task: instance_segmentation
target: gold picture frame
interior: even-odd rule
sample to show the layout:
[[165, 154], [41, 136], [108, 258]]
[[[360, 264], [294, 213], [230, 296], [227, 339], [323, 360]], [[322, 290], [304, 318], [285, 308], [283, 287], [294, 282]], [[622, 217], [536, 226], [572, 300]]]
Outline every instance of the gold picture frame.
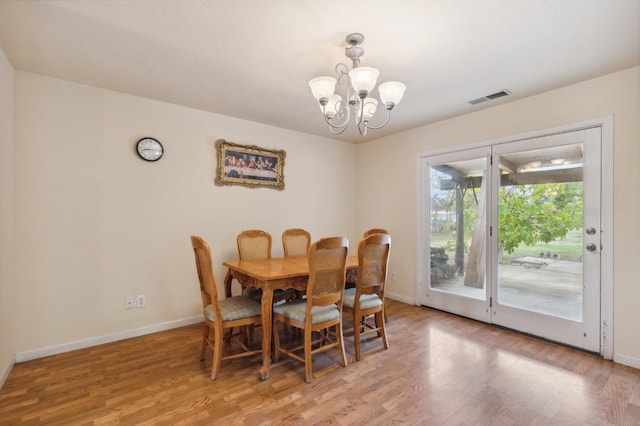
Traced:
[[239, 185], [251, 187], [268, 187], [283, 190], [285, 185], [283, 172], [286, 154], [284, 150], [271, 150], [252, 145], [241, 145], [221, 139], [216, 141], [217, 155], [217, 169], [215, 181], [216, 185]]

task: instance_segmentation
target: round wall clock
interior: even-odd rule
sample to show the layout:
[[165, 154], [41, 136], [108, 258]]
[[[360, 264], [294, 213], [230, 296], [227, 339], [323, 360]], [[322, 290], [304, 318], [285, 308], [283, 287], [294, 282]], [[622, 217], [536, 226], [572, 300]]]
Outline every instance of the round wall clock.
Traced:
[[143, 160], [152, 162], [160, 159], [163, 155], [164, 149], [161, 143], [157, 139], [149, 137], [146, 137], [139, 140], [136, 145], [136, 149], [138, 154]]

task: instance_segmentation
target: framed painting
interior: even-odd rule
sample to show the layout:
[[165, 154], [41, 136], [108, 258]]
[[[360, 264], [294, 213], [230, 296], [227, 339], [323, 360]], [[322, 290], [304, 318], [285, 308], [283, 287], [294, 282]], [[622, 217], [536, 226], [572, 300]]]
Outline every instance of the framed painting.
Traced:
[[216, 142], [217, 152], [217, 171], [215, 181], [216, 185], [240, 185], [252, 187], [267, 187], [284, 190], [284, 176], [283, 172], [286, 153], [282, 150], [271, 150], [252, 145], [241, 145], [221, 139]]

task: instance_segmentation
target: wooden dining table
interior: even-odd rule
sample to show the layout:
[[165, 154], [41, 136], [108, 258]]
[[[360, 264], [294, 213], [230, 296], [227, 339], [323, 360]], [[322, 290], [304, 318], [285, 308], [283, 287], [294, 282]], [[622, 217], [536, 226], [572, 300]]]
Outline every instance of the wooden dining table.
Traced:
[[[225, 280], [225, 297], [232, 297], [231, 286], [234, 278], [243, 286], [262, 289], [261, 303], [262, 321], [262, 350], [263, 364], [261, 370], [261, 380], [268, 380], [271, 358], [272, 314], [273, 293], [277, 289], [287, 289], [291, 288], [302, 291], [306, 290], [309, 273], [309, 267], [307, 255], [266, 259], [227, 261], [222, 264], [228, 268]], [[346, 268], [348, 273], [358, 269], [358, 256], [348, 256]]]

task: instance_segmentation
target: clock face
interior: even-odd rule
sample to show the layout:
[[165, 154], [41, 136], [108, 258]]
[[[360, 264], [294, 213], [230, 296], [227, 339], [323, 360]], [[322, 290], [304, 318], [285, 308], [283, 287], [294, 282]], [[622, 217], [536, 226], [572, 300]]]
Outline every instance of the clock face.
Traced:
[[155, 161], [159, 160], [162, 156], [164, 150], [162, 144], [156, 139], [149, 137], [138, 140], [136, 147], [138, 155], [143, 159], [147, 161]]

